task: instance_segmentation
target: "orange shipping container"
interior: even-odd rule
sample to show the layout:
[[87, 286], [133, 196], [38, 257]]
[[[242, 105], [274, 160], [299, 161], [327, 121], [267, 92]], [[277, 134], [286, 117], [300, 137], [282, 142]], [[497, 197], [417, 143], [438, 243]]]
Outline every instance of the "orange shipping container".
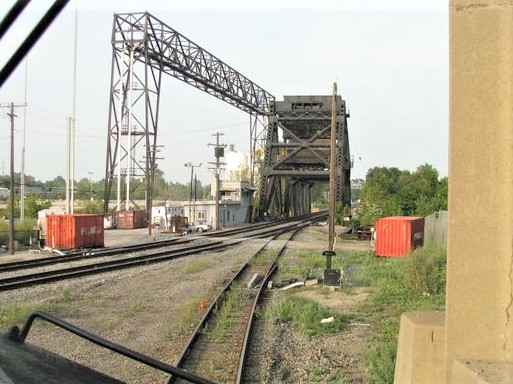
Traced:
[[375, 254], [378, 256], [395, 257], [408, 255], [414, 249], [423, 245], [424, 235], [424, 217], [417, 217], [397, 216], [395, 217], [388, 217], [377, 220], [375, 224]]
[[137, 210], [131, 211], [126, 210], [117, 212], [117, 229], [130, 229], [143, 228], [146, 226], [147, 218], [147, 212], [144, 210]]
[[103, 215], [91, 214], [69, 214], [65, 215], [51, 215], [47, 216], [47, 224], [46, 245], [52, 248], [63, 249], [95, 248], [104, 246], [104, 236]]

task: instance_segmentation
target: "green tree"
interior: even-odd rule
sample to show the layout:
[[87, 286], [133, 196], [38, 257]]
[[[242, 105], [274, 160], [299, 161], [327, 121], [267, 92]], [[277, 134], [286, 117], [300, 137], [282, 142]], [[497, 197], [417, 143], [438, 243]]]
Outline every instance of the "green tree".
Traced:
[[37, 212], [41, 210], [50, 208], [51, 204], [51, 200], [44, 199], [40, 196], [36, 194], [30, 193], [27, 197], [25, 201], [25, 214], [27, 218], [37, 218]]
[[380, 217], [400, 215], [411, 216], [425, 216], [442, 209], [447, 209], [447, 190], [448, 182], [447, 178], [439, 179], [439, 172], [429, 164], [425, 164], [418, 167], [416, 172], [402, 171], [397, 168], [376, 167], [369, 170], [366, 179], [362, 192], [363, 206], [361, 216], [362, 225], [370, 224], [379, 212]]

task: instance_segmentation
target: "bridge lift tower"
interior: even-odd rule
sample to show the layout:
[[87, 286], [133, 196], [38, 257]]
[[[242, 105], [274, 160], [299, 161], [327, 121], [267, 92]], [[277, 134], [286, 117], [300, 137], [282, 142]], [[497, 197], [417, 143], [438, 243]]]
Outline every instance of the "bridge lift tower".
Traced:
[[[315, 183], [329, 183], [332, 95], [326, 96], [284, 96], [284, 101], [276, 101], [274, 109], [269, 119], [265, 147], [265, 153], [262, 180], [259, 191], [260, 195], [260, 217], [267, 215], [274, 217], [296, 216], [310, 212], [310, 189]], [[349, 147], [347, 120], [349, 116], [344, 100], [337, 94], [336, 127], [336, 201], [345, 206], [351, 206], [350, 172], [352, 165]]]
[[[264, 150], [263, 166], [259, 169], [260, 174], [259, 203], [255, 218], [260, 219], [267, 215], [276, 216], [285, 214], [293, 216], [308, 212], [310, 207], [310, 187], [317, 182], [329, 181], [330, 96], [285, 96], [284, 102], [276, 102], [275, 97], [226, 64], [149, 13], [114, 14], [112, 41], [113, 46], [105, 180], [104, 210], [108, 213], [113, 192], [117, 192], [117, 210], [130, 208], [131, 183], [144, 181], [146, 194], [146, 209], [150, 218], [152, 203], [154, 174], [156, 166], [158, 122], [162, 74], [173, 76], [250, 114], [250, 129], [251, 183], [255, 182], [257, 162], [256, 157], [257, 147]], [[337, 201], [350, 206], [350, 166], [345, 103], [340, 99], [337, 103]]]

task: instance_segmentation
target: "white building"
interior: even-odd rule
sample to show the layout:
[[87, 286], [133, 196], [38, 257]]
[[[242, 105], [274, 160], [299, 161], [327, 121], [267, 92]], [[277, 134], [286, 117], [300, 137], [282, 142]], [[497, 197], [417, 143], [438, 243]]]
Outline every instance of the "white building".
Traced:
[[[251, 220], [254, 187], [251, 186], [249, 182], [244, 181], [220, 180], [220, 185], [219, 192], [220, 197], [219, 204], [219, 229], [231, 227], [247, 223]], [[203, 221], [212, 225], [215, 230], [217, 222], [216, 215], [216, 204], [214, 200], [201, 200], [189, 202], [183, 202], [185, 213], [190, 222], [197, 221]], [[211, 183], [211, 196], [216, 197], [215, 181]]]

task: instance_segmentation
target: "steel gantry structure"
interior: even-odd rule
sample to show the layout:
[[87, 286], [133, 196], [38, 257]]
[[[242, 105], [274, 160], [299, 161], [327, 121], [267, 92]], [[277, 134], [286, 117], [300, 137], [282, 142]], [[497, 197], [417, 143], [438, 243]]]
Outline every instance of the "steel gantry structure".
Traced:
[[275, 97], [229, 66], [149, 13], [114, 14], [112, 37], [113, 56], [112, 63], [106, 168], [105, 177], [105, 211], [108, 211], [114, 182], [117, 178], [117, 209], [121, 209], [121, 180], [125, 177], [125, 204], [128, 209], [130, 197], [130, 179], [139, 176], [146, 182], [146, 209], [151, 211], [154, 172], [156, 168], [158, 120], [162, 74], [173, 76], [246, 112], [251, 115], [250, 127], [252, 156], [263, 131], [262, 125], [266, 125], [266, 117], [274, 102]]
[[[128, 210], [130, 202], [130, 179], [145, 181], [146, 197], [146, 209], [151, 213], [154, 174], [156, 167], [158, 121], [162, 75], [166, 74], [179, 79], [250, 114], [250, 131], [251, 181], [254, 182], [257, 165], [256, 155], [258, 147], [263, 149], [264, 157], [260, 170], [259, 204], [255, 214], [257, 219], [265, 216], [296, 215], [310, 211], [310, 187], [317, 182], [329, 181], [330, 96], [285, 96], [284, 102], [276, 102], [275, 97], [226, 64], [149, 13], [114, 14], [112, 37], [113, 48], [105, 180], [104, 211], [108, 212], [115, 179], [117, 182], [117, 210], [121, 209], [122, 200]], [[337, 110], [337, 201], [350, 206], [350, 166], [345, 103], [340, 99]], [[125, 197], [120, 196], [124, 177]]]

